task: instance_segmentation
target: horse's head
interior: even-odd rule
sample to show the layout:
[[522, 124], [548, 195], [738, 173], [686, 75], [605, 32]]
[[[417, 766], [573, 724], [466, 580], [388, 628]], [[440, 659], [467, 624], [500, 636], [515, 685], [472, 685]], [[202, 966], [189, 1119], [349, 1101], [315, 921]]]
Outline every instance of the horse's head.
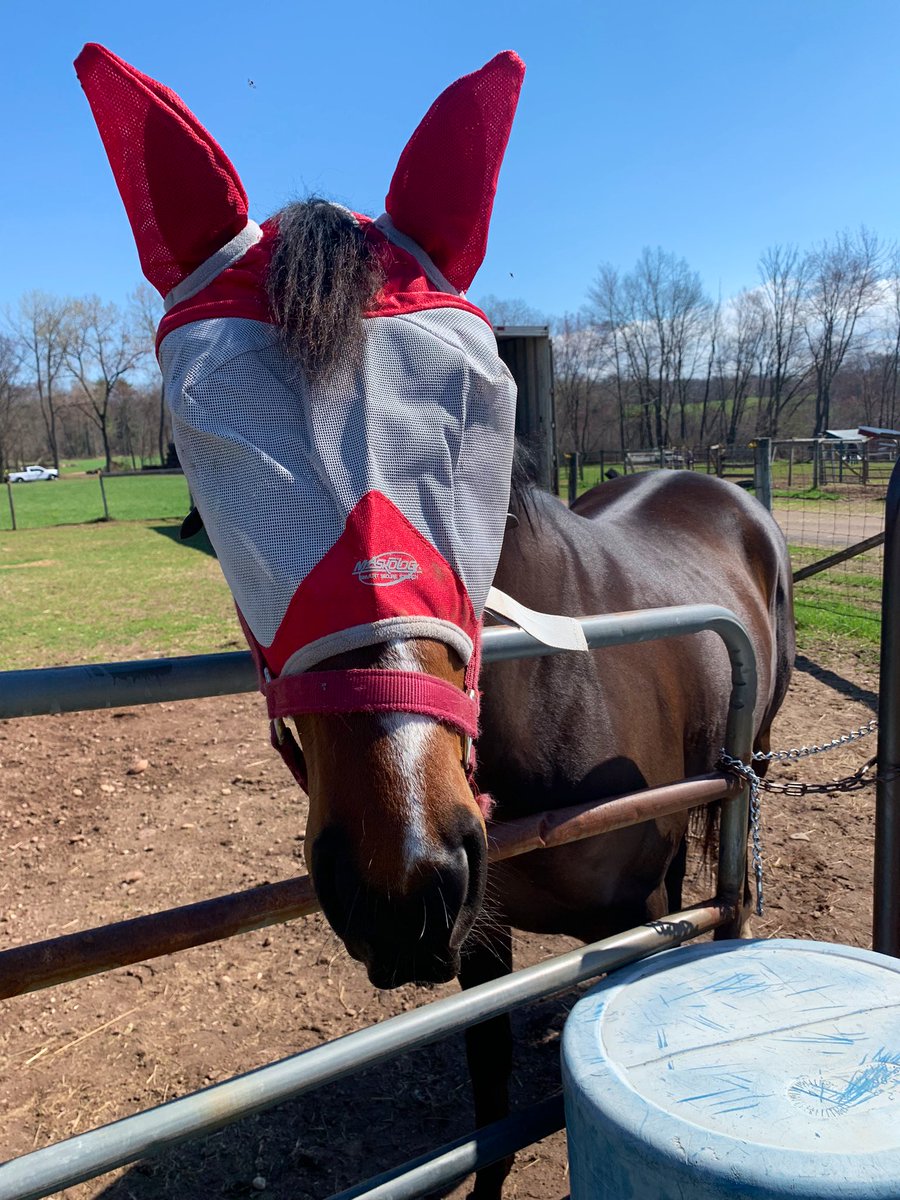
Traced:
[[[484, 255], [495, 187], [521, 84], [523, 64], [508, 52], [450, 86], [433, 105], [403, 151], [377, 221], [318, 199], [289, 206], [261, 226], [249, 220], [245, 193], [231, 162], [176, 95], [98, 46], [87, 46], [76, 62], [130, 219], [145, 273], [167, 300], [157, 346], [181, 462], [236, 601], [268, 701], [274, 739], [310, 795], [306, 856], [324, 912], [379, 986], [451, 978], [480, 901], [486, 872], [484, 806], [473, 786], [471, 740], [476, 731], [480, 622], [505, 528], [516, 394], [484, 315], [463, 296]], [[302, 753], [285, 720], [299, 729]]]

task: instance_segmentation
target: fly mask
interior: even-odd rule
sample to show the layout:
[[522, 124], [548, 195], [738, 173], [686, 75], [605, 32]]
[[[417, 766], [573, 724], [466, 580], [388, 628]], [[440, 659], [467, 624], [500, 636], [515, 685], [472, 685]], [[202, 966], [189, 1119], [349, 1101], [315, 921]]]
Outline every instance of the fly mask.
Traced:
[[[506, 517], [514, 433], [515, 383], [499, 358], [488, 318], [463, 295], [484, 257], [494, 195], [525, 67], [508, 51], [453, 84], [436, 100], [403, 150], [386, 198], [386, 212], [376, 220], [342, 210], [364, 237], [380, 267], [382, 283], [364, 318], [361, 352], [322, 380], [310, 379], [287, 354], [266, 291], [267, 272], [279, 235], [277, 216], [258, 225], [249, 218], [246, 194], [230, 161], [177, 95], [96, 44], [86, 46], [74, 65], [91, 107], [133, 230], [145, 275], [166, 299], [157, 346], [180, 461], [233, 595], [260, 673], [280, 751], [302, 779], [302, 758], [280, 719], [301, 712], [412, 712], [434, 717], [472, 738], [477, 730], [477, 682], [481, 620], [500, 550]], [[429, 638], [449, 645], [466, 665], [465, 691], [428, 674], [382, 670], [313, 670], [333, 655], [399, 638]]]

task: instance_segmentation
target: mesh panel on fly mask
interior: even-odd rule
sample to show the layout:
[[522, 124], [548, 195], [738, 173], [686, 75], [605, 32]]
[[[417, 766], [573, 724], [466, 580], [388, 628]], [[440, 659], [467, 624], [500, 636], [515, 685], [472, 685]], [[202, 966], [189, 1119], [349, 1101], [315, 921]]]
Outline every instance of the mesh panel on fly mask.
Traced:
[[400, 158], [380, 221], [356, 218], [386, 265], [386, 280], [365, 320], [362, 361], [312, 386], [283, 350], [267, 304], [265, 283], [278, 222], [249, 223], [244, 192], [233, 166], [177, 96], [98, 46], [87, 46], [76, 62], [133, 228], [146, 275], [168, 299], [157, 346], [181, 462], [242, 616], [272, 675], [305, 669], [335, 653], [397, 636], [435, 637], [469, 660], [500, 549], [505, 522], [514, 431], [515, 388], [484, 315], [461, 296], [484, 256], [495, 188], [525, 68], [508, 51], [452, 85], [434, 102]]
[[462, 310], [441, 308], [399, 317], [366, 319], [363, 361], [354, 371], [339, 370], [327, 383], [311, 389], [283, 353], [274, 327], [241, 319], [195, 322], [175, 330], [162, 341], [161, 356], [181, 459], [238, 605], [273, 670], [304, 669], [331, 654], [395, 636], [430, 636], [449, 642], [467, 662], [496, 565], [505, 522], [514, 426], [515, 387], [496, 351], [492, 331], [481, 318]]

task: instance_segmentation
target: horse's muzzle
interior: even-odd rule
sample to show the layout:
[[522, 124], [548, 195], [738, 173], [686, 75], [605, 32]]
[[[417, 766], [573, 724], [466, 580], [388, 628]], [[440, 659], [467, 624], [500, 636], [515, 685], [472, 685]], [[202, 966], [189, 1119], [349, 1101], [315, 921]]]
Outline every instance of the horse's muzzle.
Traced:
[[483, 829], [474, 814], [461, 813], [453, 836], [446, 839], [431, 861], [419, 862], [407, 880], [390, 887], [376, 886], [363, 876], [353, 847], [343, 830], [335, 825], [325, 827], [314, 839], [310, 860], [312, 877], [324, 914], [352, 957], [365, 964], [372, 985], [386, 990], [408, 983], [443, 983], [455, 978], [460, 966], [460, 948], [470, 930], [483, 898], [487, 864]]

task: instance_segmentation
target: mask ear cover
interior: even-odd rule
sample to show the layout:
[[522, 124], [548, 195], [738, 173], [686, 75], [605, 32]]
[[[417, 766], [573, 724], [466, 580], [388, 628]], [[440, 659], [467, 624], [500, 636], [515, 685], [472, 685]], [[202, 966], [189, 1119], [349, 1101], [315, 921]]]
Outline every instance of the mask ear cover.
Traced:
[[247, 225], [247, 198], [236, 171], [223, 151], [174, 92], [143, 74], [98, 44], [87, 44], [75, 62], [76, 71], [92, 110], [134, 234], [144, 275], [164, 296]]
[[485, 257], [489, 226], [499, 173], [514, 117], [525, 68], [517, 54], [507, 50], [493, 58], [483, 68], [456, 81], [435, 100], [402, 152], [384, 206], [396, 228], [420, 244], [451, 284], [460, 291], [466, 291]]

